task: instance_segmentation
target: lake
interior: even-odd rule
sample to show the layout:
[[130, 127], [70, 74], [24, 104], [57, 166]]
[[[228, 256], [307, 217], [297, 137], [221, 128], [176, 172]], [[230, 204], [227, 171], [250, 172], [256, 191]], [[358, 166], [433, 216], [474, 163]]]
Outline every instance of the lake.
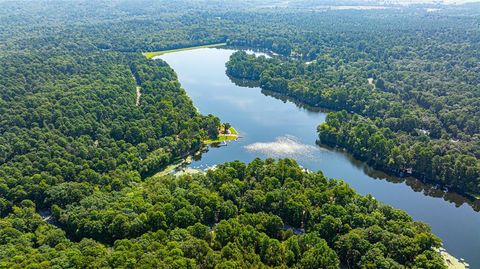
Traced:
[[325, 120], [326, 113], [318, 109], [313, 109], [296, 104], [281, 97], [262, 92], [260, 88], [239, 86], [232, 82], [225, 73], [225, 64], [234, 50], [213, 48], [178, 52], [159, 56], [175, 70], [181, 83], [196, 106], [202, 114], [212, 114], [218, 116], [222, 121], [231, 123], [240, 134], [240, 138], [221, 147], [211, 147], [197, 160], [191, 163], [190, 167], [203, 169], [217, 164], [235, 160], [249, 162], [256, 157], [293, 158], [302, 166], [313, 171], [322, 170], [326, 176], [341, 179], [347, 182], [360, 194], [370, 194], [380, 201], [406, 211], [416, 220], [428, 223], [432, 228], [433, 232], [441, 238], [447, 251], [458, 258], [465, 258], [472, 268], [480, 268], [480, 214], [473, 209], [480, 208], [479, 204], [473, 204], [458, 194], [446, 192], [412, 178], [404, 179], [390, 177], [367, 166], [361, 162], [357, 161], [343, 151], [316, 146], [317, 126]]

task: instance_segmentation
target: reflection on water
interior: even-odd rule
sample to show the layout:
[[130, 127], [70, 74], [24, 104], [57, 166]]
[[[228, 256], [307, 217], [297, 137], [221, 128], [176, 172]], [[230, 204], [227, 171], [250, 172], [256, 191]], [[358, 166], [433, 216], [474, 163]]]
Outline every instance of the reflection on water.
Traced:
[[[386, 180], [389, 182], [398, 184], [403, 183], [412, 188], [416, 192], [421, 192], [426, 195], [438, 198], [442, 198], [446, 201], [455, 204], [456, 207], [460, 207], [464, 204], [471, 206], [476, 212], [480, 212], [480, 199], [473, 199], [452, 191], [445, 190], [441, 186], [424, 182], [416, 178], [410, 177], [402, 177], [404, 178], [389, 175], [384, 172], [371, 167], [364, 162], [357, 159], [343, 149], [327, 146], [329, 145], [319, 145], [319, 147], [332, 151], [334, 151], [345, 156], [355, 166], [362, 169], [369, 177], [379, 180]], [[294, 104], [298, 107], [306, 110], [310, 112], [322, 112], [326, 113], [332, 110], [322, 108], [314, 107], [301, 102], [289, 96], [280, 93], [264, 90], [260, 90], [264, 95], [275, 98], [284, 102], [290, 102]], [[234, 78], [229, 77], [231, 81], [237, 85], [242, 86]]]
[[455, 204], [456, 208], [465, 204], [471, 206], [476, 212], [480, 212], [480, 200], [476, 199], [471, 199], [455, 192], [449, 191], [444, 189], [438, 185], [427, 183], [413, 177], [400, 177], [392, 176], [384, 172], [371, 167], [364, 162], [354, 158], [351, 154], [342, 149], [332, 147], [325, 145], [320, 145], [320, 147], [333, 151], [343, 155], [354, 165], [359, 168], [363, 169], [363, 172], [372, 178], [378, 180], [385, 180], [392, 183], [399, 184], [404, 183], [416, 192], [421, 192], [425, 195], [438, 198], [442, 198], [446, 201]]
[[[261, 93], [267, 96], [275, 98], [284, 102], [284, 103], [289, 102], [294, 103], [297, 107], [302, 108], [310, 112], [322, 112], [327, 113], [331, 111], [331, 110], [324, 108], [311, 106], [302, 102], [298, 101], [298, 100], [287, 95], [272, 91], [261, 89]], [[240, 87], [253, 88], [259, 88], [260, 86], [259, 81], [255, 81], [251, 80], [235, 78], [227, 75], [230, 81], [236, 85]]]
[[292, 97], [279, 93], [267, 90], [260, 90], [262, 91], [260, 92], [266, 96], [272, 97], [282, 101], [285, 103], [290, 102], [294, 104], [299, 108], [304, 109], [308, 112], [319, 113], [317, 112], [327, 113], [332, 111], [332, 110], [325, 108], [317, 107], [309, 105], [299, 101], [296, 99]]
[[292, 158], [294, 159], [299, 157], [306, 158], [314, 158], [314, 152], [319, 150], [319, 148], [312, 145], [300, 143], [297, 138], [290, 135], [285, 135], [287, 136], [277, 137], [275, 141], [269, 142], [258, 142], [247, 145], [244, 147], [249, 151], [255, 153], [260, 153], [269, 157], [276, 158]]
[[256, 88], [260, 86], [260, 85], [259, 81], [244, 79], [240, 79], [232, 77], [227, 75], [231, 82], [240, 87], [252, 88]]
[[257, 85], [248, 84], [244, 81], [232, 81], [225, 74], [225, 64], [234, 51], [222, 49], [200, 49], [202, 50], [180, 52], [160, 56], [176, 71], [180, 81], [195, 105], [204, 114], [212, 114], [221, 118], [223, 122], [229, 122], [236, 128], [240, 135], [238, 140], [216, 148], [211, 147], [199, 156], [195, 157], [190, 167], [205, 169], [220, 163], [237, 160], [248, 163], [257, 157], [294, 157], [300, 165], [312, 171], [321, 170], [328, 177], [342, 179], [361, 194], [371, 194], [378, 200], [406, 211], [416, 220], [423, 221], [431, 225], [433, 232], [442, 238], [446, 249], [455, 256], [465, 258], [473, 268], [480, 268], [478, 253], [480, 246], [480, 214], [474, 211], [480, 209], [479, 201], [473, 202], [457, 194], [444, 191], [434, 185], [426, 184], [413, 178], [401, 178], [389, 176], [382, 172], [373, 169], [364, 163], [355, 159], [343, 150], [315, 145], [318, 138], [316, 131], [318, 125], [325, 121], [327, 111], [306, 106], [280, 94], [260, 90]]

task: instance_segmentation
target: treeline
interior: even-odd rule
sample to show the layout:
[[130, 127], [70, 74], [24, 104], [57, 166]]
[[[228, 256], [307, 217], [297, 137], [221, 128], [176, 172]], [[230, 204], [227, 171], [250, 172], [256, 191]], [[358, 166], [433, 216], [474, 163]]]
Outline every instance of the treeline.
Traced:
[[[0, 268], [219, 268], [286, 267], [309, 268], [444, 268], [443, 262], [433, 248], [441, 244], [425, 224], [413, 222], [407, 214], [376, 202], [372, 197], [359, 196], [343, 183], [325, 178], [319, 173], [306, 174], [292, 161], [255, 161], [250, 164], [230, 163], [204, 175], [147, 179], [156, 171], [198, 148], [205, 138], [217, 135], [219, 121], [216, 117], [200, 115], [182, 89], [173, 71], [162, 61], [147, 61], [139, 52], [178, 48], [220, 42], [274, 52], [281, 55], [272, 59], [248, 57], [236, 53], [228, 69], [232, 76], [257, 80], [265, 88], [282, 92], [314, 105], [346, 110], [381, 120], [378, 128], [387, 128], [413, 139], [429, 130], [430, 139], [441, 139], [440, 147], [479, 157], [478, 130], [478, 31], [474, 17], [448, 17], [438, 20], [431, 16], [418, 17], [417, 11], [369, 13], [359, 12], [307, 12], [260, 8], [266, 1], [244, 1], [240, 4], [221, 1], [95, 1], [94, 5], [79, 1], [2, 1], [0, 8], [0, 185]], [[140, 106], [135, 103], [137, 86], [141, 88]], [[375, 87], [366, 83], [372, 77]]]
[[[458, 190], [476, 195], [480, 190], [480, 178], [477, 173], [480, 155], [480, 95], [478, 65], [479, 58], [476, 37], [480, 34], [477, 28], [469, 26], [472, 21], [470, 17], [459, 18], [445, 14], [435, 17], [414, 15], [410, 17], [385, 11], [384, 16], [373, 18], [370, 13], [354, 14], [349, 13], [340, 24], [332, 25], [334, 15], [328, 14], [321, 16], [306, 14], [290, 17], [278, 15], [290, 23], [268, 38], [279, 38], [290, 43], [291, 52], [282, 56], [258, 57], [242, 52], [234, 53], [227, 64], [227, 74], [235, 79], [253, 80], [263, 89], [283, 94], [314, 107], [321, 107], [339, 111], [344, 110], [370, 119], [378, 129], [387, 128], [398, 138], [395, 142], [408, 148], [419, 141], [429, 151], [437, 155], [437, 166], [445, 166], [441, 168], [430, 165], [420, 167], [421, 160], [409, 161], [408, 166], [375, 164], [383, 169], [398, 174], [407, 170], [420, 177], [451, 186]], [[248, 36], [254, 47], [262, 47], [261, 39], [269, 36], [262, 27], [256, 37]], [[468, 172], [449, 172], [453, 167], [467, 159]], [[371, 160], [358, 153], [363, 150], [358, 143], [346, 147], [362, 159]], [[349, 132], [342, 132], [343, 141], [353, 141], [358, 137]], [[375, 152], [376, 148], [367, 148], [375, 155], [382, 155], [386, 152]], [[469, 29], [473, 35], [465, 34], [464, 29]]]
[[396, 133], [384, 126], [379, 118], [374, 121], [355, 114], [349, 114], [345, 111], [327, 114], [326, 122], [318, 126], [319, 141], [324, 144], [346, 148], [350, 152], [357, 158], [366, 161], [374, 167], [400, 175], [413, 175], [421, 179], [439, 183], [448, 186], [452, 186], [461, 191], [480, 193], [480, 163], [478, 159], [472, 156], [464, 154], [456, 147], [452, 147], [439, 140], [431, 140], [425, 135], [414, 137], [400, 133]]
[[[256, 159], [247, 165], [239, 162], [225, 163], [205, 174], [152, 178], [134, 187], [125, 188], [114, 193], [68, 183], [61, 188], [86, 193], [66, 203], [66, 195], [52, 196], [54, 219], [65, 231], [46, 223], [35, 212], [35, 204], [28, 200], [22, 201], [0, 224], [1, 243], [0, 266], [5, 268], [50, 267], [136, 268], [140, 267], [183, 268], [268, 268], [283, 267], [306, 268], [378, 268], [446, 268], [441, 257], [433, 248], [440, 246], [440, 240], [432, 234], [426, 224], [415, 222], [404, 212], [379, 203], [372, 196], [359, 196], [344, 182], [325, 178], [322, 173], [306, 173], [292, 160]], [[80, 242], [69, 241], [66, 235], [76, 237]], [[103, 243], [113, 243], [111, 250]], [[59, 187], [55, 194], [63, 193]]]
[[[140, 180], [140, 176], [150, 174], [161, 169], [177, 158], [199, 148], [205, 138], [216, 135], [220, 120], [212, 116], [200, 116], [185, 92], [181, 89], [173, 70], [161, 61], [149, 61], [138, 55], [122, 55], [115, 53], [82, 53], [66, 55], [53, 53], [47, 54], [6, 56], [2, 58], [0, 83], [3, 87], [0, 105], [0, 195], [4, 204], [2, 214], [6, 214], [9, 207], [27, 199], [34, 201], [39, 209], [50, 205], [48, 194], [54, 186], [78, 186], [75, 182], [88, 184], [102, 188], [119, 190]], [[135, 81], [129, 66], [134, 66], [141, 83], [141, 106], [135, 106]]]
[[98, 0], [95, 5], [86, 5], [80, 1], [63, 2], [59, 1], [38, 1], [27, 5], [21, 0], [14, 1], [4, 1], [0, 10], [1, 21], [3, 28], [0, 33], [0, 38], [4, 37], [0, 46], [3, 50], [7, 50], [27, 52], [32, 49], [41, 50], [60, 49], [70, 51], [99, 51], [140, 52], [166, 50], [209, 44], [227, 42], [227, 31], [232, 31], [234, 25], [230, 20], [224, 19], [225, 10], [221, 13], [217, 4], [183, 1], [153, 1], [147, 0], [140, 3], [131, 0], [123, 1]]

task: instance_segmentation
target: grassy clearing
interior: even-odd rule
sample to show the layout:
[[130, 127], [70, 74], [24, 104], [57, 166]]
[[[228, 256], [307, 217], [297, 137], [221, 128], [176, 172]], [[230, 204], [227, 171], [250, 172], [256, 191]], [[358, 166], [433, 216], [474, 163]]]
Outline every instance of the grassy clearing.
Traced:
[[176, 160], [170, 165], [166, 167], [161, 171], [160, 171], [153, 176], [155, 177], [160, 177], [165, 176], [169, 174], [181, 166], [187, 164], [191, 163], [193, 158], [190, 155], [185, 158], [179, 158]]
[[167, 50], [152, 52], [146, 52], [142, 53], [146, 58], [150, 59], [154, 57], [169, 53], [191, 50], [203, 48], [208, 48], [224, 46], [227, 44], [225, 43], [215, 43], [217, 44], [213, 44], [198, 46], [190, 47], [175, 49], [171, 50]]
[[214, 139], [209, 139], [202, 142], [205, 144], [209, 144], [220, 143], [226, 141], [236, 140], [238, 138], [238, 134], [237, 130], [233, 127], [231, 127], [229, 128], [230, 134], [219, 134], [217, 138], [218, 139], [212, 140]]

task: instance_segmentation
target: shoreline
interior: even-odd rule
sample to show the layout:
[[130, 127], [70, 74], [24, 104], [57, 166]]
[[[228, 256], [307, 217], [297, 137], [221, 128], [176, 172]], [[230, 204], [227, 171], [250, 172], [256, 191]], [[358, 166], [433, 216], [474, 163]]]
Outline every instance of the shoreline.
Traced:
[[[229, 128], [229, 134], [221, 134], [220, 131], [217, 140], [210, 140], [210, 139], [202, 141], [203, 146], [187, 155], [181, 158], [176, 162], [172, 163], [161, 170], [152, 175], [151, 177], [160, 177], [165, 176], [171, 174], [176, 171], [181, 173], [181, 171], [177, 171], [180, 168], [189, 164], [193, 162], [193, 157], [202, 153], [204, 149], [213, 144], [218, 144], [224, 142], [237, 140], [239, 137], [238, 132], [233, 126]], [[191, 169], [187, 168], [186, 170], [197, 170], [195, 169]]]
[[469, 264], [465, 261], [463, 259], [459, 259], [447, 252], [444, 248], [440, 247], [440, 248], [434, 250], [440, 254], [444, 261], [447, 266], [448, 269], [465, 269], [469, 268]]
[[[442, 189], [446, 188], [445, 193], [454, 193], [459, 195], [468, 200], [467, 204], [476, 212], [480, 209], [477, 204], [480, 203], [480, 194], [471, 193], [467, 191], [461, 190], [453, 186], [449, 186], [435, 180], [423, 178], [421, 175], [415, 173], [409, 174], [386, 167], [382, 167], [374, 165], [367, 160], [360, 158], [353, 154], [353, 152], [337, 145], [320, 142], [315, 143], [320, 146], [326, 146], [330, 148], [345, 149], [345, 152], [352, 156], [356, 160], [364, 163], [375, 170], [382, 172], [391, 177], [396, 177], [400, 179], [403, 179], [407, 177], [412, 177], [424, 184], [439, 185]], [[334, 108], [320, 105], [319, 104], [315, 105], [310, 104], [306, 101], [291, 95], [288, 93], [283, 93], [271, 90], [264, 89], [259, 85], [255, 85], [260, 89], [262, 93], [264, 92], [273, 97], [281, 100], [285, 100], [291, 102], [300, 107], [315, 111], [335, 112], [339, 110]], [[229, 75], [230, 80], [235, 83], [232, 78], [238, 81], [243, 81], [241, 80]], [[254, 79], [247, 82], [255, 83]]]
[[[209, 145], [213, 144], [220, 143], [224, 142], [237, 140], [239, 138], [238, 131], [233, 127], [228, 128], [229, 132], [228, 134], [222, 134], [219, 130], [219, 133], [217, 139], [208, 139], [203, 141], [203, 142], [205, 145]], [[220, 127], [223, 128], [223, 127], [224, 126]]]
[[348, 154], [354, 159], [363, 163], [375, 170], [382, 172], [391, 177], [395, 177], [400, 179], [404, 179], [410, 177], [415, 179], [424, 184], [427, 184], [435, 186], [439, 186], [441, 190], [445, 193], [454, 193], [459, 195], [469, 201], [468, 203], [475, 211], [479, 211], [478, 205], [474, 205], [480, 201], [480, 195], [470, 193], [449, 185], [444, 184], [438, 181], [426, 178], [414, 172], [412, 173], [408, 173], [404, 171], [399, 171], [395, 169], [391, 168], [387, 166], [379, 166], [374, 164], [368, 160], [356, 156], [353, 152], [346, 148], [335, 144], [327, 143], [317, 140], [317, 145], [321, 147], [326, 147], [338, 150]]
[[186, 157], [181, 159], [179, 162], [173, 163], [169, 165], [162, 170], [154, 174], [152, 177], [162, 177], [170, 174], [180, 167], [184, 165], [187, 165], [191, 163], [193, 159], [192, 155], [197, 154], [197, 152], [194, 153], [194, 154], [186, 156]]
[[[407, 185], [409, 184], [403, 183], [410, 188], [415, 190], [414, 187]], [[361, 162], [363, 166], [364, 164], [369, 165], [366, 162]], [[431, 197], [435, 197], [430, 194], [426, 194], [426, 195]], [[450, 267], [448, 268], [454, 269], [455, 267], [448, 266]], [[421, 180], [417, 178], [415, 178], [421, 182], [423, 181]], [[445, 259], [442, 260], [444, 260], [446, 265], [447, 265], [447, 263]], [[297, 100], [299, 99], [294, 99], [294, 97], [291, 97], [292, 99]], [[186, 168], [187, 171], [189, 171], [189, 168]], [[290, 96], [287, 95], [283, 95], [288, 97]], [[356, 160], [360, 162], [360, 160], [356, 159]], [[382, 170], [376, 170], [380, 172]], [[442, 258], [444, 257], [442, 253]], [[282, 95], [281, 92], [280, 95]], [[290, 101], [292, 100], [287, 100]], [[182, 169], [184, 168], [179, 168]], [[466, 254], [461, 254], [464, 255]], [[464, 266], [463, 268], [465, 268]]]

